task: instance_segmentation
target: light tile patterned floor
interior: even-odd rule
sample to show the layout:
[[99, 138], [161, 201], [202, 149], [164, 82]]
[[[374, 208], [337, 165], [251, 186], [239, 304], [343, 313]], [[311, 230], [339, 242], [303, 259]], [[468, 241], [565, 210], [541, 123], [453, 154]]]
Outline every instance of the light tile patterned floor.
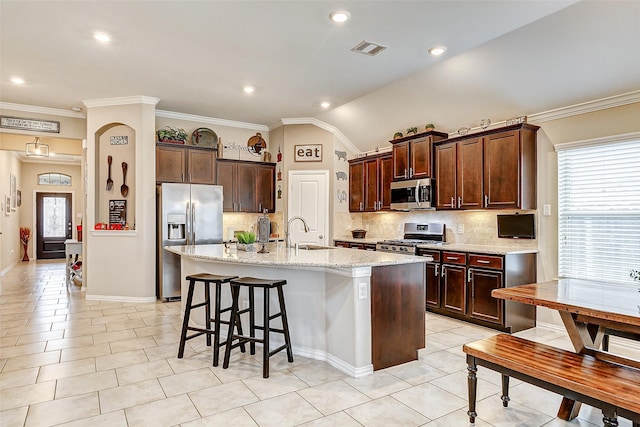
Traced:
[[[1, 427], [22, 426], [219, 426], [415, 426], [446, 427], [467, 426], [466, 367], [461, 347], [463, 343], [492, 335], [495, 331], [433, 314], [427, 314], [427, 348], [420, 352], [420, 360], [376, 372], [372, 375], [358, 379], [348, 377], [326, 363], [297, 356], [292, 365], [280, 354], [272, 360], [269, 380], [262, 379], [259, 358], [234, 353], [229, 370], [211, 366], [211, 350], [204, 345], [204, 339], [188, 341], [184, 359], [176, 358], [181, 323], [180, 302], [141, 304], [87, 301], [77, 285], [68, 290], [64, 283], [64, 262], [41, 261], [18, 264], [0, 279], [0, 423]], [[500, 375], [480, 368], [479, 375], [477, 426], [602, 426], [600, 411], [585, 406], [576, 420], [569, 423], [554, 418], [561, 397], [512, 379], [510, 408], [504, 409], [499, 398]], [[539, 327], [519, 334], [528, 338], [571, 349], [563, 332]], [[630, 426], [629, 421], [620, 419], [620, 426]]]

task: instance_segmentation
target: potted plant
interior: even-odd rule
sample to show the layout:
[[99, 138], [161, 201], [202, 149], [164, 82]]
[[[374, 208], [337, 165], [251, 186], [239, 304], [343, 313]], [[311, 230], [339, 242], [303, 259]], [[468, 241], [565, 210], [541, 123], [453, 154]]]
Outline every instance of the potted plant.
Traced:
[[[634, 279], [634, 281], [638, 282], [639, 286], [640, 284], [640, 269], [632, 269], [630, 272], [630, 277]], [[640, 287], [638, 288], [639, 292], [640, 292]]]
[[425, 126], [425, 131], [430, 132], [428, 131], [433, 131], [435, 129], [435, 125], [432, 123], [427, 123]]
[[407, 135], [411, 134], [413, 135], [417, 134], [418, 130], [417, 127], [411, 127], [406, 130]]
[[185, 144], [187, 140], [188, 136], [187, 132], [181, 128], [175, 128], [171, 126], [166, 126], [165, 128], [157, 130], [156, 134], [159, 142]]
[[394, 132], [393, 139], [398, 139], [403, 137], [403, 136], [402, 132], [399, 132], [399, 131], [395, 133]]
[[248, 252], [256, 252], [257, 248], [255, 243], [256, 241], [256, 237], [254, 232], [242, 231], [235, 234], [238, 240], [238, 244], [237, 246], [238, 250], [242, 250]]

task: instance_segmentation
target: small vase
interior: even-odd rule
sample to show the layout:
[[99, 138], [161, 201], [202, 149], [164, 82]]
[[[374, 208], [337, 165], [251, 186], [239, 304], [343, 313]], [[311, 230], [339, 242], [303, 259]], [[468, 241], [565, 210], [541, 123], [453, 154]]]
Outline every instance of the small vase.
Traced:
[[28, 252], [28, 242], [24, 242], [22, 243], [23, 247], [24, 253], [22, 260], [23, 261], [29, 261]]
[[237, 245], [237, 249], [242, 251], [249, 252], [256, 252], [257, 250], [257, 245], [254, 243], [248, 244], [244, 244], [238, 243]]

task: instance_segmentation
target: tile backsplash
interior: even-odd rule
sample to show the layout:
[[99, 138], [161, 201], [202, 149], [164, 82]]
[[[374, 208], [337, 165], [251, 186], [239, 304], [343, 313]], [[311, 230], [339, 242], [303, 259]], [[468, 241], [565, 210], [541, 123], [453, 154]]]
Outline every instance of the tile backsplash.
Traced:
[[[491, 211], [423, 211], [401, 212], [363, 213], [349, 213], [337, 214], [334, 218], [334, 238], [346, 238], [351, 236], [351, 229], [360, 228], [367, 230], [366, 238], [378, 238], [383, 239], [403, 237], [403, 223], [408, 222], [417, 222], [422, 223], [437, 222], [446, 224], [446, 242], [458, 243], [505, 246], [537, 247], [537, 239], [513, 239], [497, 238], [497, 214], [514, 213], [512, 210]], [[522, 213], [536, 213], [536, 211], [518, 211]], [[536, 215], [536, 223], [538, 219]]]

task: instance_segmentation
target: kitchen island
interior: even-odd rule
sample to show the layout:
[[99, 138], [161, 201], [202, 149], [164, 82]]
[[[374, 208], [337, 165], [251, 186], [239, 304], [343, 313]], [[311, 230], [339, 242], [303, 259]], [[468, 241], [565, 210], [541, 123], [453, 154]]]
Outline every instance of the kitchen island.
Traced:
[[[294, 354], [325, 361], [353, 377], [368, 375], [373, 371], [417, 359], [417, 351], [425, 346], [425, 264], [430, 258], [339, 248], [331, 248], [308, 250], [280, 249], [272, 248], [270, 253], [242, 252], [229, 253], [223, 244], [217, 245], [173, 246], [164, 248], [181, 256], [183, 309], [187, 290], [186, 275], [200, 272], [287, 280], [288, 284], [284, 287], [288, 318]], [[230, 292], [223, 292], [222, 306], [230, 305]], [[192, 319], [204, 319], [204, 310], [200, 313], [194, 312]], [[204, 299], [203, 292], [194, 296], [194, 302]], [[257, 294], [256, 305], [259, 311], [262, 304]], [[279, 346], [283, 341], [274, 339], [273, 346]], [[270, 303], [276, 308], [275, 295]], [[248, 297], [241, 293], [241, 302]]]

